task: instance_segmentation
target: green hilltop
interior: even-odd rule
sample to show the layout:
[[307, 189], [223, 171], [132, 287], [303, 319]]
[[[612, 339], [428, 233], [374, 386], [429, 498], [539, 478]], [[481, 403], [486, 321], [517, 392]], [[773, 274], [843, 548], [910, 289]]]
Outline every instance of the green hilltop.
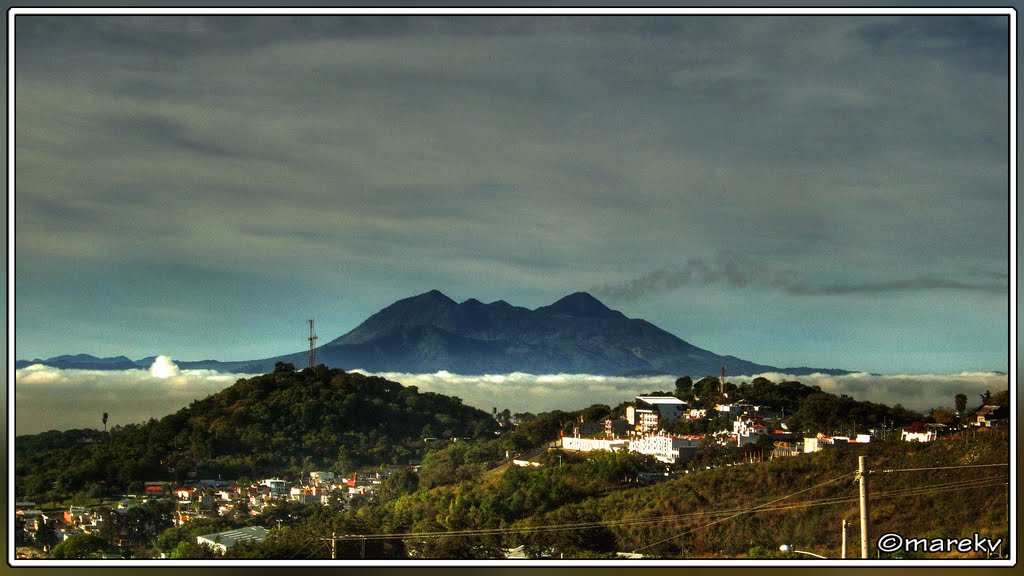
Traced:
[[108, 434], [94, 430], [75, 430], [18, 437], [15, 443], [16, 491], [21, 495], [38, 495], [55, 482], [57, 492], [128, 490], [146, 480], [178, 482], [199, 478], [257, 478], [278, 475], [294, 476], [319, 469], [353, 470], [357, 467], [401, 463], [421, 458], [425, 451], [424, 437], [455, 438], [493, 437], [498, 425], [489, 414], [463, 404], [458, 398], [422, 391], [381, 378], [319, 366], [298, 371], [280, 362], [273, 373], [246, 379], [160, 419], [112, 429]]

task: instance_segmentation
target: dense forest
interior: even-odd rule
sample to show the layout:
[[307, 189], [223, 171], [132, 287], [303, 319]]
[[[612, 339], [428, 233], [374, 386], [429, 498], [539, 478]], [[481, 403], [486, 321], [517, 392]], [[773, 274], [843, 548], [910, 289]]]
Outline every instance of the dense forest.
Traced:
[[407, 464], [410, 460], [422, 458], [427, 448], [424, 437], [455, 438], [493, 438], [499, 426], [489, 414], [465, 405], [457, 398], [417, 390], [385, 379], [320, 366], [299, 371], [280, 363], [274, 373], [241, 380], [229, 387], [161, 419], [112, 429], [109, 433], [92, 430], [76, 430], [17, 437], [15, 443], [15, 485], [17, 497], [43, 498], [49, 492], [66, 495], [81, 491], [98, 495], [139, 490], [143, 481], [182, 481], [199, 478], [254, 479], [277, 475], [293, 476], [319, 469], [349, 472], [361, 467], [384, 464]]

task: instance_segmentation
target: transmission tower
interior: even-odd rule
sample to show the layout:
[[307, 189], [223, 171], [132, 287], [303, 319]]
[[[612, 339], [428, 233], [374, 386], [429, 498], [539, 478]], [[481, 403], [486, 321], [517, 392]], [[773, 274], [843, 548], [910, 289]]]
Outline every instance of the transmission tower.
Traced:
[[309, 327], [309, 335], [308, 339], [309, 343], [308, 362], [308, 367], [312, 368], [315, 364], [315, 342], [318, 338], [314, 332], [314, 319], [308, 319]]

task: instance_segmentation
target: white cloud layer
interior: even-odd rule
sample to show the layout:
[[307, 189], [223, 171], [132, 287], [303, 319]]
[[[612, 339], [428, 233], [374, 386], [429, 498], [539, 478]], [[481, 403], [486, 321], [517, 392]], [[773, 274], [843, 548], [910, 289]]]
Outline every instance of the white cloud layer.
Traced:
[[159, 356], [149, 369], [120, 370], [116, 371], [63, 369], [36, 364], [15, 371], [15, 435], [38, 433], [53, 429], [100, 428], [102, 413], [109, 412], [108, 427], [143, 422], [151, 418], [159, 418], [176, 411], [192, 402], [221, 390], [248, 376], [244, 374], [225, 374], [210, 370], [180, 370], [167, 356]]
[[[33, 434], [53, 429], [100, 428], [102, 412], [110, 413], [109, 426], [140, 422], [164, 416], [250, 376], [246, 374], [225, 374], [207, 370], [180, 370], [167, 356], [157, 358], [150, 370], [101, 371], [64, 369], [35, 365], [16, 371], [15, 390], [16, 434]], [[509, 408], [512, 412], [543, 412], [557, 409], [572, 410], [599, 403], [613, 406], [646, 392], [674, 390], [675, 376], [633, 378], [580, 374], [537, 375], [520, 373], [468, 376], [442, 371], [431, 374], [379, 373], [385, 378], [426, 391], [460, 397], [466, 404], [485, 410]], [[797, 376], [774, 373], [758, 374], [773, 381], [798, 380], [808, 385], [819, 385], [825, 392], [849, 394], [857, 399], [922, 410], [938, 406], [952, 406], [955, 394], [966, 393], [970, 405], [980, 403], [979, 395], [990, 389], [993, 393], [1008, 388], [1008, 375], [999, 373], [981, 372], [956, 374], [878, 375], [859, 373], [842, 376], [815, 375]], [[730, 382], [750, 381], [758, 375], [729, 377]]]
[[[676, 376], [665, 376], [634, 378], [579, 374], [535, 375], [523, 373], [474, 376], [457, 375], [444, 371], [432, 374], [379, 373], [385, 378], [428, 391], [459, 397], [467, 404], [489, 411], [493, 407], [519, 412], [541, 412], [556, 409], [572, 410], [598, 403], [614, 406], [645, 392], [674, 390]], [[850, 395], [858, 400], [894, 405], [898, 403], [908, 408], [922, 411], [936, 406], [952, 406], [954, 396], [959, 393], [967, 394], [969, 404], [980, 403], [979, 395], [990, 389], [993, 393], [1008, 388], [1008, 375], [990, 372], [964, 373], [958, 374], [878, 375], [858, 373], [841, 376], [818, 374], [799, 376], [777, 373], [731, 376], [727, 380], [736, 384], [761, 376], [773, 381], [796, 380], [810, 386], [817, 385], [825, 392]]]

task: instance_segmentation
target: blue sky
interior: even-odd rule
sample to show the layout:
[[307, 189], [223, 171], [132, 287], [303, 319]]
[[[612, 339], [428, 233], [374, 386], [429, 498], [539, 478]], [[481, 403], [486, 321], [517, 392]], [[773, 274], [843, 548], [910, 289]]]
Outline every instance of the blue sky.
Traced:
[[315, 316], [322, 343], [341, 335], [395, 300], [437, 288], [457, 301], [474, 298], [536, 308], [583, 289], [631, 317], [643, 318], [702, 348], [776, 366], [806, 365], [898, 374], [1009, 370], [1009, 123], [1008, 18], [1004, 17], [871, 16], [660, 16], [648, 17], [367, 17], [19, 16], [15, 30], [15, 346], [19, 359], [70, 353], [231, 360], [260, 358], [304, 349], [307, 317]]

